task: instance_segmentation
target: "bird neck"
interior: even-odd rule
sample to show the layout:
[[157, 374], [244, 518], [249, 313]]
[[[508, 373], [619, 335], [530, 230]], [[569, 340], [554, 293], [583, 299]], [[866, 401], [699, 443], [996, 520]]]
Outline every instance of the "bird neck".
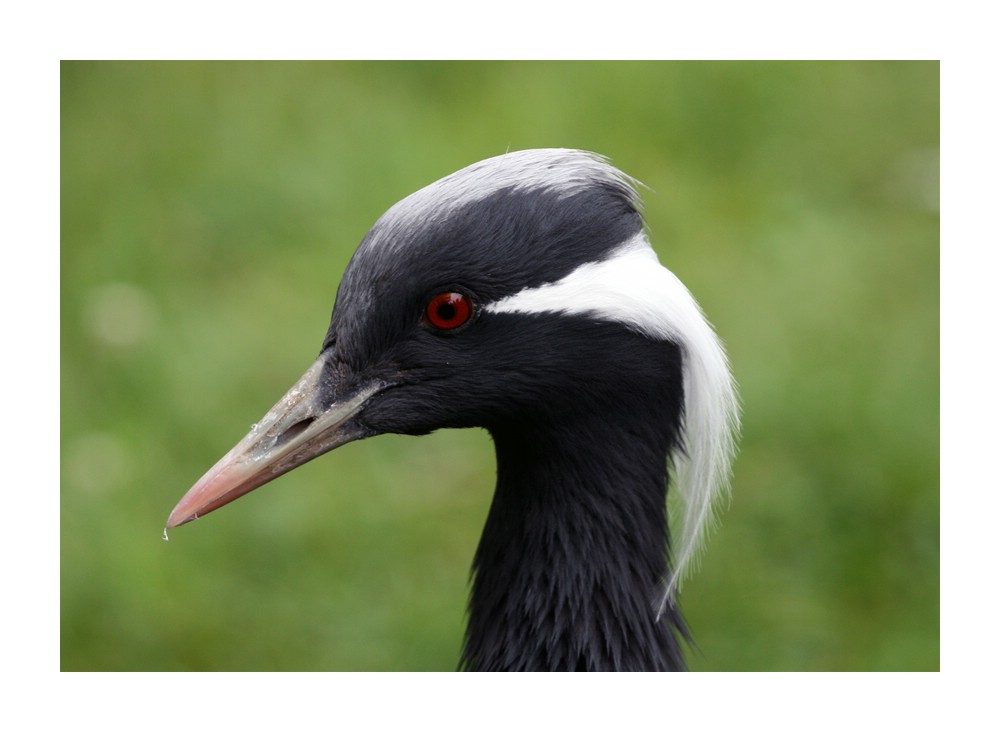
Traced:
[[578, 421], [543, 427], [492, 429], [498, 461], [498, 484], [476, 556], [462, 666], [470, 670], [678, 670], [684, 667], [679, 638], [687, 635], [680, 614], [672, 605], [658, 618], [658, 602], [667, 572], [666, 464], [677, 435], [672, 427], [622, 411], [618, 421], [606, 412], [597, 417], [582, 415]]

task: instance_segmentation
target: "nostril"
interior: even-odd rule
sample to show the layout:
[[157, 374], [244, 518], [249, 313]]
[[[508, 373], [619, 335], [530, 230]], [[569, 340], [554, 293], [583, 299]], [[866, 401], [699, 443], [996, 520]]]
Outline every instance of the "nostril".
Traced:
[[309, 427], [316, 419], [311, 417], [298, 421], [278, 436], [274, 444], [276, 447], [284, 444], [290, 441], [309, 428]]

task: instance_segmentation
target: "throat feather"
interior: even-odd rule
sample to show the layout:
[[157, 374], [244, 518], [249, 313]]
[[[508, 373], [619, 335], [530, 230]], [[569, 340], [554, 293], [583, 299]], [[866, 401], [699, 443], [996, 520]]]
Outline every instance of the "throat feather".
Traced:
[[471, 670], [679, 670], [684, 667], [679, 639], [685, 635], [681, 615], [673, 608], [657, 620], [658, 602], [667, 572], [666, 460], [674, 435], [662, 429], [656, 439], [611, 429], [603, 422], [604, 439], [587, 429], [565, 429], [549, 433], [493, 430], [498, 462], [497, 488], [476, 557], [463, 666]]

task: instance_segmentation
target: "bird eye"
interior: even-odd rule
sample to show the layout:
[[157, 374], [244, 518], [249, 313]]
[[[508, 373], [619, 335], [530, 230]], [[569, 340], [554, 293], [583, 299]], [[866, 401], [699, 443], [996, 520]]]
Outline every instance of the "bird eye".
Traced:
[[425, 321], [438, 330], [452, 330], [459, 327], [469, 321], [473, 313], [473, 307], [471, 299], [463, 293], [457, 292], [446, 292], [435, 295], [428, 303], [425, 312]]

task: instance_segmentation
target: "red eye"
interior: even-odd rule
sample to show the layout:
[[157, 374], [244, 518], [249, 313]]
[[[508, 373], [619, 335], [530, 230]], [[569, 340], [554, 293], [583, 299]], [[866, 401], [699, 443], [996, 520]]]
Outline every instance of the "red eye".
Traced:
[[445, 292], [435, 296], [429, 301], [425, 313], [426, 322], [440, 330], [452, 330], [468, 322], [473, 312], [471, 299], [462, 293], [458, 292]]

